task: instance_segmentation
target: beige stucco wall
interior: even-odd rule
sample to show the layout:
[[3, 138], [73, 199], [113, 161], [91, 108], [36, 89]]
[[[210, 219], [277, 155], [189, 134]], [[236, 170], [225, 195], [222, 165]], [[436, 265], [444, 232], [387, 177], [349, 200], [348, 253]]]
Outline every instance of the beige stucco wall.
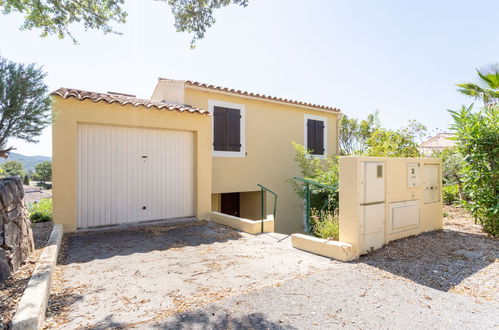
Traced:
[[212, 188], [211, 161], [211, 116], [194, 113], [181, 113], [177, 111], [158, 110], [154, 108], [135, 107], [131, 105], [108, 104], [104, 102], [95, 103], [89, 100], [79, 101], [73, 98], [65, 99], [53, 96], [53, 110], [55, 117], [52, 130], [53, 138], [53, 216], [55, 222], [63, 224], [65, 232], [77, 230], [77, 153], [77, 127], [78, 123], [85, 123], [145, 128], [183, 130], [195, 132], [195, 213], [198, 218], [203, 219], [208, 218], [211, 210], [211, 192]]
[[[383, 162], [385, 166], [385, 212], [384, 235], [384, 244], [396, 239], [416, 235], [428, 231], [440, 229], [443, 227], [441, 175], [441, 159], [429, 158], [400, 158], [366, 157], [340, 157], [339, 195], [340, 199], [339, 216], [340, 228], [339, 241], [352, 244], [357, 254], [361, 254], [365, 251], [359, 251], [359, 247], [362, 236], [360, 232], [362, 214], [360, 206], [361, 187], [360, 183], [361, 179], [362, 162], [366, 161], [373, 162]], [[389, 204], [403, 201], [419, 201], [419, 223], [417, 227], [401, 231], [392, 231], [389, 222]], [[423, 199], [424, 183], [424, 165], [439, 165], [439, 202], [424, 203]], [[416, 187], [408, 187], [407, 174], [407, 164], [420, 164], [420, 185]]]
[[274, 232], [274, 220], [271, 216], [263, 221], [258, 221], [237, 217], [217, 212], [211, 212], [210, 216], [210, 220], [233, 228], [247, 233], [253, 234], [257, 234], [262, 233], [262, 222], [263, 224], [263, 232]]
[[[240, 194], [240, 214], [242, 218], [253, 220], [261, 220], [262, 216], [261, 215], [261, 191], [253, 191], [251, 192], [244, 192]], [[265, 199], [265, 192], [264, 197]]]
[[[291, 142], [304, 144], [304, 115], [308, 114], [325, 117], [327, 121], [327, 153], [332, 154], [338, 154], [338, 122], [339, 114], [328, 111], [319, 111], [290, 105], [264, 101], [260, 99], [248, 98], [211, 91], [190, 88], [186, 88], [184, 103], [204, 109], [208, 109], [208, 100], [213, 100], [245, 105], [245, 124], [246, 156], [241, 158], [219, 157], [213, 157], [213, 184], [212, 189], [213, 193], [254, 191], [258, 189], [257, 184], [262, 184], [278, 194], [278, 202], [275, 223], [276, 232], [288, 233], [303, 232], [303, 201], [295, 194], [286, 180], [295, 176], [300, 176], [300, 172], [294, 160], [295, 152]], [[272, 213], [273, 201], [271, 194], [266, 194], [267, 215]]]

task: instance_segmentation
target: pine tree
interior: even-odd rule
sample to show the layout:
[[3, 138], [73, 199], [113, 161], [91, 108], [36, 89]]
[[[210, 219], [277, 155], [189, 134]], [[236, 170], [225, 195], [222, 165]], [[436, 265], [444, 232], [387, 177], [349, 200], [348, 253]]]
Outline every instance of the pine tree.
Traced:
[[50, 122], [50, 98], [48, 94], [48, 87], [44, 84], [44, 79], [46, 75], [41, 69], [32, 64], [27, 65], [14, 63], [0, 56], [0, 157], [7, 158], [10, 151], [15, 150], [12, 146], [6, 149], [7, 140], [15, 138], [29, 142], [38, 142], [36, 138], [40, 135], [42, 131]]

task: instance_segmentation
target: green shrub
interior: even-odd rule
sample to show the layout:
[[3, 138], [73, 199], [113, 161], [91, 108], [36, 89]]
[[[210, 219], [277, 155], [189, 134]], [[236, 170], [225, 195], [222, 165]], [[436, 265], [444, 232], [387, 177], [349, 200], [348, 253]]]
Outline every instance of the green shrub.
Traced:
[[[319, 210], [323, 208], [328, 211], [334, 212], [338, 207], [339, 202], [338, 189], [338, 180], [339, 176], [338, 169], [338, 157], [332, 155], [328, 156], [326, 160], [321, 160], [311, 156], [305, 147], [299, 144], [292, 143], [295, 153], [295, 161], [300, 169], [303, 178], [311, 180], [333, 187], [333, 190], [310, 184], [311, 200], [311, 208]], [[286, 180], [291, 184], [293, 189], [300, 198], [304, 199], [304, 188], [303, 183], [292, 179]]]
[[339, 240], [339, 221], [337, 213], [329, 212], [324, 212], [321, 217], [318, 211], [312, 209], [311, 214], [311, 232], [314, 236], [326, 239]]
[[459, 111], [450, 111], [455, 122], [450, 126], [455, 135], [458, 150], [464, 157], [464, 163], [462, 171], [464, 206], [469, 209], [473, 217], [480, 222], [484, 230], [495, 237], [499, 237], [499, 111], [499, 104], [493, 103], [475, 111], [472, 106], [467, 107], [463, 106]]
[[32, 223], [51, 221], [52, 221], [52, 199], [41, 199], [39, 202], [31, 204], [28, 209], [29, 213], [29, 217]]
[[449, 185], [443, 186], [443, 200], [446, 205], [450, 205], [454, 203], [455, 202], [459, 201], [459, 188], [458, 184], [452, 184], [454, 185]]
[[29, 177], [28, 175], [25, 175], [23, 181], [23, 185], [28, 185], [30, 184]]

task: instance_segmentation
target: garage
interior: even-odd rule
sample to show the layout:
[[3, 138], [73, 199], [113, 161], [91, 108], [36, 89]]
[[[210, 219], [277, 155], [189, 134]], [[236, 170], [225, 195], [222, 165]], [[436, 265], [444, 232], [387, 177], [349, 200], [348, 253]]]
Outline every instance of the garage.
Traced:
[[127, 223], [195, 216], [194, 171], [194, 133], [190, 131], [140, 128], [106, 125], [78, 124], [78, 172], [77, 227], [84, 228], [115, 225]]

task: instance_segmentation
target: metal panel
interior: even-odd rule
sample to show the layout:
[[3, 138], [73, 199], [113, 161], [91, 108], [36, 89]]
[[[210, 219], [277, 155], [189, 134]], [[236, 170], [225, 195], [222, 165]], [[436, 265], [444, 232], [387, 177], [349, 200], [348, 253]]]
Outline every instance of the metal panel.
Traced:
[[406, 202], [389, 203], [389, 214], [391, 225], [391, 230], [394, 231], [401, 230], [405, 230], [413, 228], [418, 227], [420, 222], [419, 211], [419, 201], [404, 201]]
[[423, 199], [424, 203], [431, 203], [440, 201], [440, 187], [441, 185], [439, 177], [439, 165], [429, 164], [425, 164], [423, 167], [424, 184]]
[[361, 205], [362, 213], [361, 234], [364, 235], [373, 233], [384, 232], [385, 212], [385, 203], [380, 203], [378, 204], [374, 204], [362, 206]]
[[365, 204], [383, 202], [385, 198], [385, 191], [384, 168], [384, 163], [380, 162], [363, 162], [362, 177], [361, 181], [362, 189], [361, 203]]
[[79, 138], [78, 203], [78, 227], [82, 228], [190, 216], [194, 216], [194, 136], [193, 132], [146, 129], [84, 124], [79, 124], [78, 129]]
[[419, 163], [410, 163], [412, 164], [407, 164], [407, 184], [408, 188], [419, 187], [420, 183], [420, 170]]

